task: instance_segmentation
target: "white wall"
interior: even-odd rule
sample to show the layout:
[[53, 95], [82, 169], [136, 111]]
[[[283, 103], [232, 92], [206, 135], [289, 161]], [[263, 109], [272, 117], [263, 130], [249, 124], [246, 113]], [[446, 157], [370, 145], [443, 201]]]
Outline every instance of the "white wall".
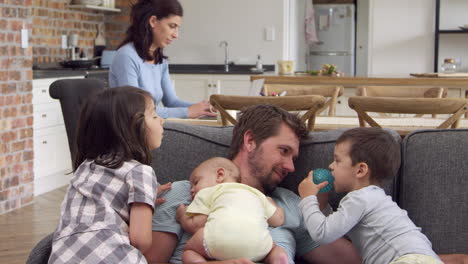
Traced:
[[431, 72], [432, 68], [434, 49], [433, 50], [434, 36], [434, 11], [435, 5], [434, 1], [422, 0], [387, 0], [383, 1], [373, 1], [372, 5], [373, 25], [372, 34], [369, 39], [370, 43], [370, 54], [371, 62], [368, 70], [368, 74], [373, 75], [397, 75], [404, 76], [410, 73]]
[[[435, 19], [435, 1], [423, 0], [386, 0], [382, 1], [366, 0], [372, 2], [371, 13], [373, 24], [372, 31], [369, 35], [369, 55], [370, 59], [368, 73], [370, 75], [406, 75], [412, 72], [418, 73], [427, 72], [433, 72]], [[444, 58], [455, 58], [462, 62], [460, 71], [468, 71], [468, 34], [440, 34], [439, 67]], [[468, 24], [468, 0], [453, 0], [447, 1], [441, 0], [441, 8], [440, 29], [457, 29], [461, 25]]]
[[[302, 70], [304, 55], [300, 53], [304, 40], [303, 34], [304, 28], [302, 24], [304, 13], [305, 0], [181, 0], [185, 12], [179, 39], [172, 43], [166, 50], [171, 63], [223, 64], [224, 60], [224, 49], [219, 47], [219, 42], [225, 40], [229, 42], [229, 58], [238, 64], [255, 64], [257, 54], [262, 54], [263, 64], [274, 64], [281, 59], [292, 59], [296, 61], [296, 70]], [[435, 0], [358, 0], [358, 4], [363, 2], [369, 6], [369, 28], [367, 44], [368, 49], [366, 61], [367, 67], [362, 73], [372, 75], [387, 75], [406, 76], [412, 72], [433, 72], [434, 42]], [[445, 58], [452, 57], [461, 60], [463, 70], [468, 72], [468, 34], [457, 34], [455, 35], [441, 35], [440, 62]], [[441, 19], [441, 29], [457, 29], [459, 25], [468, 24], [466, 16], [468, 9], [468, 0], [442, 0]], [[275, 28], [275, 41], [265, 41], [265, 30], [268, 26]], [[360, 39], [356, 40], [359, 49]], [[361, 34], [358, 28], [358, 39]]]
[[[182, 26], [178, 40], [174, 41], [166, 50], [171, 63], [204, 64], [224, 64], [224, 49], [219, 46], [219, 42], [225, 40], [229, 43], [228, 49], [229, 59], [238, 64], [255, 64], [257, 54], [261, 54], [263, 64], [275, 64], [277, 60], [282, 59], [284, 55], [284, 33], [283, 20], [285, 3], [289, 0], [181, 0], [184, 10], [184, 14]], [[266, 27], [275, 27], [275, 41], [265, 41], [265, 31]]]

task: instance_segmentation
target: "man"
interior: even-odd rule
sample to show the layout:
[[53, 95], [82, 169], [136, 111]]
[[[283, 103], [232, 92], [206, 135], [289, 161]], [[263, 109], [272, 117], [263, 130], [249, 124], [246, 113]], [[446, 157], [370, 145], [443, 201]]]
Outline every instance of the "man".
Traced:
[[[302, 215], [297, 205], [301, 199], [295, 194], [283, 188], [276, 187], [289, 173], [294, 171], [293, 160], [298, 156], [300, 140], [306, 138], [308, 133], [304, 125], [297, 116], [293, 115], [278, 107], [269, 105], [257, 105], [244, 110], [240, 115], [239, 121], [233, 131], [233, 136], [231, 144], [230, 157], [239, 168], [241, 173], [241, 182], [257, 189], [272, 197], [277, 204], [285, 211], [286, 219], [283, 226], [270, 229], [273, 240], [288, 253], [289, 263], [294, 263], [295, 256], [310, 263], [360, 263], [360, 257], [350, 242], [344, 239], [340, 239], [330, 244], [320, 246], [311, 239], [303, 225]], [[179, 204], [190, 204], [190, 185], [188, 181], [172, 183], [172, 190], [166, 194], [166, 202], [156, 208], [157, 213], [153, 217], [153, 242], [149, 262], [180, 262], [183, 246], [191, 235], [183, 232], [175, 220], [176, 210]], [[219, 263], [252, 263], [248, 260], [241, 259], [221, 262]], [[326, 193], [321, 198], [322, 210], [326, 205]]]

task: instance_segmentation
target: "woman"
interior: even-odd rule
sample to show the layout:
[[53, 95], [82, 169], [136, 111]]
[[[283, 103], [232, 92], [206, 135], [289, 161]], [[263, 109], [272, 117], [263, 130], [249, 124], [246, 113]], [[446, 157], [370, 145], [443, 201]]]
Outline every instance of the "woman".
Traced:
[[[109, 75], [109, 83], [110, 87], [126, 86], [126, 85], [138, 87], [149, 92], [152, 96], [159, 116], [163, 118], [173, 117], [178, 118], [197, 118], [201, 116], [216, 116], [216, 114], [210, 111], [210, 104], [204, 101], [194, 104], [181, 100], [177, 97], [169, 75], [167, 58], [163, 53], [163, 49], [178, 37], [178, 31], [182, 21], [183, 10], [181, 4], [176, 0], [139, 0], [132, 6], [131, 15], [131, 24], [127, 31], [127, 36], [120, 46], [111, 65]], [[157, 106], [161, 101], [165, 107]]]

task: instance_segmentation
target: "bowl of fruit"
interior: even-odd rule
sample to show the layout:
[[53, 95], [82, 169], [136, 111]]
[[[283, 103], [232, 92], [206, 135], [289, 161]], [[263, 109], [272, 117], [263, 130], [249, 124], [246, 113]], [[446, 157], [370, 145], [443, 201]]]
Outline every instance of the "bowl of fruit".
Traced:
[[319, 70], [314, 70], [306, 72], [310, 75], [315, 76], [330, 76], [337, 77], [344, 76], [344, 73], [343, 73], [339, 71], [338, 70], [337, 66], [333, 64], [323, 64], [321, 69]]

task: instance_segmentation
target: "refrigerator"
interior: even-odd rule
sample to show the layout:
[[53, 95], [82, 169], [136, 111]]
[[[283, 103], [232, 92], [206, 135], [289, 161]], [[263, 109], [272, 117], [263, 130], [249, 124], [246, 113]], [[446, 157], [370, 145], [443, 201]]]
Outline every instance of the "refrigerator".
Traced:
[[344, 73], [344, 76], [355, 76], [355, 4], [314, 4], [315, 17], [317, 37], [319, 41], [308, 46], [307, 59], [307, 70], [320, 70], [323, 64], [333, 64], [337, 66], [339, 71]]

